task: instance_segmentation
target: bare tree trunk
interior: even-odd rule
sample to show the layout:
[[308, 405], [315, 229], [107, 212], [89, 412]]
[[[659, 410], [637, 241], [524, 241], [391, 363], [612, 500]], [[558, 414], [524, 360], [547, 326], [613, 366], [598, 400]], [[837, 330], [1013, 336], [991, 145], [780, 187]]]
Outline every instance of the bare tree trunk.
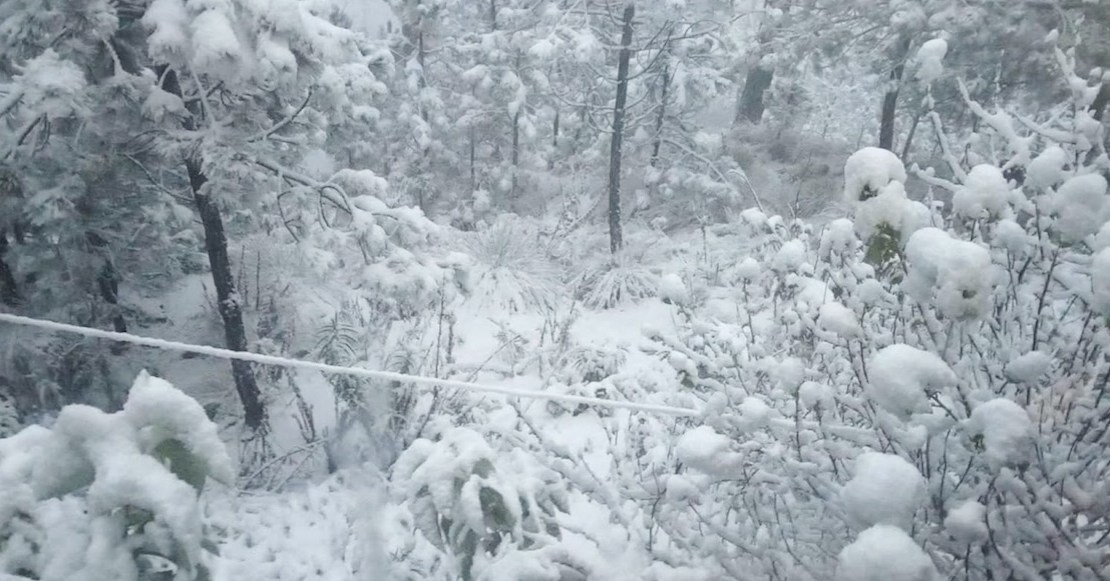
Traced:
[[745, 121], [756, 124], [761, 121], [765, 108], [763, 99], [766, 92], [770, 87], [773, 80], [773, 71], [762, 67], [757, 64], [751, 68], [747, 74], [741, 94], [736, 117], [736, 121]]
[[558, 147], [559, 134], [560, 126], [560, 111], [556, 108], [553, 123], [553, 130], [552, 147]]
[[[227, 244], [226, 234], [219, 209], [204, 187], [208, 180], [197, 159], [190, 157], [185, 162], [188, 176], [196, 207], [200, 216], [205, 235], [205, 245], [210, 264], [220, 314], [224, 324], [226, 346], [231, 350], [246, 351], [248, 346], [242, 311], [235, 285]], [[234, 359], [231, 363], [233, 376], [238, 394], [244, 409], [246, 425], [255, 431], [264, 430], [266, 422], [266, 411], [262, 402], [255, 376], [249, 362]]]
[[520, 145], [519, 141], [520, 131], [520, 111], [518, 110], [513, 117], [512, 137], [511, 166], [510, 207], [513, 211], [517, 211], [517, 200], [519, 196], [518, 186], [518, 182]]
[[[658, 164], [662, 141], [662, 132], [666, 117], [670, 80], [670, 70], [668, 61], [664, 58], [661, 79], [660, 99], [658, 113], [656, 120], [654, 138], [650, 160], [650, 166], [654, 168], [658, 166]], [[667, 43], [663, 50], [668, 51], [670, 38], [668, 34]]]
[[[520, 134], [520, 119], [523, 106], [522, 102], [513, 116], [512, 123], [511, 177], [510, 202], [510, 210], [517, 211], [519, 192], [518, 188], [519, 182]], [[519, 51], [515, 58], [515, 66], [517, 71], [520, 71], [521, 57]]]
[[489, 11], [491, 26], [491, 31], [497, 31], [497, 0], [490, 0], [489, 7]]
[[[185, 159], [185, 165], [194, 203], [200, 217], [205, 236], [205, 248], [209, 259], [213, 283], [215, 287], [219, 313], [224, 324], [226, 348], [237, 351], [247, 351], [246, 331], [227, 246], [227, 238], [219, 208], [210, 197], [205, 185], [208, 181], [200, 162], [193, 154]], [[267, 430], [267, 414], [253, 370], [249, 362], [234, 359], [231, 363], [233, 377], [238, 395], [244, 409], [245, 424], [257, 432]], [[166, 74], [163, 89], [181, 98], [183, 94], [175, 73]], [[197, 112], [191, 110], [193, 117], [187, 117], [183, 123], [186, 130], [195, 131]]]
[[917, 128], [923, 115], [925, 114], [924, 110], [917, 112], [914, 118], [902, 149], [901, 159], [905, 161], [908, 159], [909, 154]]
[[[426, 57], [425, 43], [423, 27], [423, 22], [420, 23], [421, 28], [418, 33], [417, 41], [418, 49], [417, 59], [420, 67], [420, 74], [418, 86], [421, 91], [426, 88], [427, 84]], [[422, 119], [426, 122], [430, 119], [425, 107], [419, 104]], [[422, 104], [422, 98], [417, 100]]]
[[623, 239], [621, 225], [621, 208], [620, 189], [622, 148], [625, 110], [626, 106], [633, 23], [635, 11], [634, 4], [630, 3], [624, 7], [621, 43], [618, 60], [617, 86], [612, 127], [608, 192], [609, 212], [608, 216], [611, 253], [617, 253], [623, 245]]
[[894, 125], [901, 80], [903, 75], [910, 44], [909, 37], [900, 41], [899, 51], [896, 56], [897, 61], [890, 74], [890, 83], [884, 96], [881, 113], [879, 141], [879, 147], [894, 152]]

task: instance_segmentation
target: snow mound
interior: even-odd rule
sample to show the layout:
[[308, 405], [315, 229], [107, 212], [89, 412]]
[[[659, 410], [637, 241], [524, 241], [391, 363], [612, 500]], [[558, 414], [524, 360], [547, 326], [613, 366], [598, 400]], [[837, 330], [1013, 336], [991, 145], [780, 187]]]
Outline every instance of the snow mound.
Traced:
[[1062, 241], [1066, 243], [1080, 242], [1088, 236], [1096, 234], [1106, 220], [1110, 204], [1110, 199], [1107, 195], [1108, 183], [1100, 174], [1088, 174], [1070, 178], [1061, 186], [1053, 199], [1052, 207], [1057, 218], [1053, 228]]
[[944, 521], [944, 527], [953, 538], [959, 542], [969, 544], [978, 543], [986, 540], [988, 536], [988, 530], [985, 522], [986, 508], [981, 503], [974, 501], [967, 501], [949, 511]]
[[862, 532], [857, 539], [840, 552], [836, 577], [837, 581], [935, 581], [940, 578], [931, 559], [905, 532], [898, 528], [884, 525], [878, 525]]
[[844, 197], [849, 202], [859, 202], [875, 196], [889, 184], [895, 182], [905, 183], [907, 176], [905, 168], [901, 160], [893, 153], [885, 149], [874, 147], [866, 147], [856, 152], [849, 157], [845, 165], [845, 182]]
[[768, 423], [771, 417], [772, 411], [765, 401], [757, 397], [746, 397], [739, 406], [740, 418], [746, 428], [750, 430], [765, 427]]
[[808, 409], [823, 408], [831, 407], [835, 402], [835, 395], [832, 388], [823, 384], [811, 381], [806, 381], [799, 387], [798, 396], [801, 404]]
[[860, 150], [850, 156], [845, 165], [845, 180], [844, 197], [847, 202], [855, 206], [854, 228], [861, 240], [869, 240], [885, 224], [901, 235], [903, 243], [908, 234], [922, 225], [922, 219], [928, 215], [928, 210], [922, 205], [907, 198], [904, 186], [907, 175], [902, 161], [892, 152], [881, 148], [869, 147]]
[[990, 296], [994, 283], [990, 253], [984, 248], [974, 243], [952, 238], [946, 231], [930, 227], [919, 230], [911, 235], [906, 247], [905, 255], [909, 264], [908, 275], [902, 284], [904, 289], [914, 298], [922, 303], [935, 300], [941, 315], [959, 320], [977, 319], [987, 311], [990, 304]]
[[857, 240], [854, 229], [854, 225], [851, 220], [844, 218], [839, 218], [829, 223], [821, 239], [819, 249], [819, 255], [823, 258], [827, 258], [833, 254], [843, 254], [852, 250], [855, 246]]
[[970, 219], [978, 219], [988, 217], [1000, 217], [1008, 207], [1007, 202], [1010, 195], [1010, 188], [1000, 168], [989, 164], [980, 164], [971, 169], [964, 183], [955, 193], [952, 200], [953, 212], [958, 216]]
[[1042, 189], [1054, 186], [1065, 179], [1064, 169], [1068, 161], [1068, 155], [1063, 149], [1057, 146], [1052, 146], [1047, 148], [1031, 161], [1026, 171], [1025, 184], [1033, 188]]
[[1034, 383], [1049, 370], [1053, 362], [1053, 358], [1047, 353], [1040, 351], [1031, 351], [1013, 359], [1004, 367], [1004, 373], [1007, 379], [1016, 383]]
[[730, 439], [717, 432], [711, 427], [703, 425], [686, 432], [680, 437], [677, 446], [677, 453], [680, 460], [691, 467], [701, 471], [711, 473], [717, 468], [720, 458], [728, 453], [730, 446]]
[[660, 278], [658, 291], [659, 297], [665, 301], [680, 305], [687, 302], [689, 294], [685, 284], [680, 276], [674, 273], [669, 273]]
[[1097, 253], [1091, 262], [1092, 304], [1092, 308], [1106, 317], [1110, 317], [1110, 246]]
[[792, 272], [796, 272], [801, 265], [805, 263], [806, 248], [804, 243], [800, 240], [794, 239], [783, 244], [774, 257], [772, 263], [772, 269], [777, 272], [783, 273]]
[[923, 43], [917, 52], [915, 60], [918, 68], [916, 76], [922, 83], [927, 84], [932, 83], [943, 74], [943, 60], [947, 52], [948, 48], [947, 42], [943, 39], [932, 39]]
[[1101, 226], [1098, 232], [1095, 236], [1093, 250], [1099, 251], [1110, 248], [1110, 220], [1109, 220]]
[[958, 384], [958, 377], [941, 358], [934, 354], [903, 344], [896, 344], [882, 348], [869, 361], [870, 379], [865, 392], [878, 406], [895, 415], [904, 418], [914, 413], [926, 413], [930, 411], [928, 394], [943, 386], [952, 386]]
[[855, 230], [861, 240], [868, 240], [877, 233], [881, 226], [887, 225], [900, 235], [900, 242], [904, 243], [910, 234], [929, 223], [930, 212], [921, 202], [910, 201], [901, 182], [892, 182], [876, 195], [859, 203], [855, 213]]
[[862, 336], [863, 330], [853, 311], [839, 302], [829, 302], [821, 306], [818, 317], [818, 323], [823, 329], [836, 334], [845, 339], [858, 338]]
[[1018, 465], [1027, 459], [1034, 427], [1026, 411], [1020, 406], [1012, 401], [1002, 398], [996, 398], [978, 405], [973, 411], [966, 423], [966, 428], [972, 436], [981, 436], [986, 459], [994, 467]]
[[915, 466], [899, 456], [868, 451], [856, 458], [853, 477], [841, 490], [840, 499], [850, 520], [856, 526], [862, 529], [878, 524], [909, 528], [912, 523], [913, 515], [925, 500], [925, 481]]
[[1021, 256], [1027, 251], [1031, 244], [1031, 239], [1022, 226], [1012, 219], [1002, 219], [995, 225], [994, 234], [994, 242], [1003, 248], [1012, 255]]
[[746, 257], [736, 266], [736, 274], [743, 282], [748, 283], [753, 282], [759, 279], [761, 272], [761, 266], [758, 261], [751, 257]]

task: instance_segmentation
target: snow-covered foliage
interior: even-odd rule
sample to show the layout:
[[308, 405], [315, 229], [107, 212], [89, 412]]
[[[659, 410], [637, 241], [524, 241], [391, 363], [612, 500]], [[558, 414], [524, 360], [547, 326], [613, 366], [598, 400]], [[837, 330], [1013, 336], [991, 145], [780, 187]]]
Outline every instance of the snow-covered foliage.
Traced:
[[844, 548], [840, 553], [836, 576], [837, 581], [934, 581], [939, 578], [936, 568], [926, 553], [903, 530], [887, 525], [877, 525], [866, 530], [851, 544]]
[[[375, 0], [360, 4], [330, 0], [11, 0], [0, 3], [0, 309], [85, 325], [317, 361], [486, 384], [519, 397], [277, 366], [216, 366], [204, 359], [32, 332], [0, 332], [0, 438], [0, 499], [0, 574], [32, 579], [401, 579], [519, 581], [772, 579], [777, 580], [1104, 579], [1108, 561], [1110, 245], [1104, 27], [1100, 3], [816, 2], [614, 2]], [[204, 402], [143, 374], [126, 397], [116, 386], [145, 366]], [[594, 405], [582, 397], [661, 405], [650, 413]], [[232, 485], [197, 498], [207, 475]], [[623, 232], [623, 247], [606, 245], [607, 229]], [[381, 13], [380, 29], [354, 17]], [[238, 457], [239, 481], [221, 441]]]
[[0, 572], [20, 578], [51, 579], [108, 579], [137, 580], [162, 570], [176, 579], [207, 578], [210, 557], [198, 497], [208, 477], [231, 484], [235, 472], [214, 424], [210, 422], [199, 404], [166, 382], [142, 372], [136, 380], [121, 411], [109, 415], [92, 407], [76, 405], [63, 408], [51, 429], [33, 425], [0, 442], [0, 483], [5, 491], [0, 510]]
[[427, 541], [456, 558], [454, 568], [462, 579], [494, 579], [525, 574], [529, 578], [558, 578], [560, 564], [552, 560], [561, 551], [553, 550], [562, 535], [554, 516], [558, 511], [567, 512], [566, 499], [553, 473], [533, 468], [523, 454], [497, 455], [480, 433], [465, 428], [451, 428], [437, 441], [418, 439], [397, 459], [391, 478], [404, 485], [399, 491], [412, 514], [413, 523]]
[[915, 57], [917, 69], [915, 75], [918, 80], [926, 85], [937, 80], [944, 73], [943, 60], [948, 50], [948, 43], [943, 39], [937, 38], [926, 41], [919, 47]]
[[922, 229], [911, 235], [905, 249], [908, 272], [903, 288], [914, 298], [923, 302], [935, 301], [938, 309], [944, 316], [956, 319], [979, 318], [987, 311], [994, 282], [992, 262], [988, 250], [974, 243], [952, 238], [946, 231], [931, 227]]
[[895, 415], [904, 416], [914, 413], [927, 413], [930, 408], [928, 401], [929, 395], [958, 383], [958, 377], [938, 355], [904, 344], [894, 344], [881, 349], [872, 356], [869, 363], [870, 380], [867, 387], [867, 394], [878, 406]]
[[841, 499], [848, 517], [862, 531], [876, 525], [891, 525], [900, 527], [904, 530], [909, 528], [913, 520], [913, 515], [925, 499], [925, 481], [915, 466], [899, 456], [869, 452], [856, 457], [852, 479], [845, 484], [841, 492]]

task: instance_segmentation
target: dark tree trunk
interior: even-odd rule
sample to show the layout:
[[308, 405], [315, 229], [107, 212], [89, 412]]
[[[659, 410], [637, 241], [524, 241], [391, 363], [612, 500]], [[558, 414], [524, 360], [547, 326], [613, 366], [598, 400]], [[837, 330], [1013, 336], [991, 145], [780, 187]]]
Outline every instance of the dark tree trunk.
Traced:
[[[425, 68], [426, 66], [426, 58], [425, 43], [423, 27], [423, 23], [421, 23], [421, 28], [418, 34], [418, 53], [417, 57], [420, 68], [419, 87], [422, 91], [427, 85], [426, 76], [427, 72]], [[426, 122], [429, 120], [429, 115], [423, 104], [420, 104], [420, 110], [422, 119]], [[422, 103], [422, 99], [417, 100]]]
[[[228, 348], [237, 351], [246, 351], [248, 345], [239, 297], [235, 288], [233, 274], [228, 251], [226, 234], [219, 209], [204, 188], [207, 180], [198, 160], [191, 157], [185, 163], [193, 196], [205, 233], [205, 246], [209, 260], [218, 303], [218, 309], [224, 324], [225, 340]], [[246, 425], [257, 431], [265, 428], [266, 421], [266, 411], [261, 400], [259, 387], [249, 362], [233, 359], [231, 366], [236, 388], [244, 409]]]
[[[199, 159], [191, 155], [185, 159], [185, 166], [194, 202], [200, 217], [205, 236], [205, 248], [209, 259], [213, 283], [215, 287], [219, 313], [224, 324], [226, 348], [237, 351], [247, 351], [248, 344], [239, 296], [235, 288], [233, 273], [227, 245], [227, 239], [220, 211], [204, 187], [208, 181]], [[233, 377], [238, 395], [243, 406], [245, 424], [255, 432], [265, 431], [267, 427], [267, 414], [253, 370], [249, 362], [234, 359], [231, 363]], [[182, 99], [183, 95], [175, 73], [171, 72], [165, 75], [164, 90]], [[196, 129], [195, 118], [187, 118], [183, 123], [186, 130], [191, 131]], [[195, 117], [200, 113], [189, 108]]]
[[621, 44], [618, 60], [617, 86], [612, 127], [608, 192], [609, 213], [608, 217], [611, 253], [617, 253], [623, 245], [621, 225], [621, 208], [620, 189], [622, 148], [625, 110], [627, 94], [632, 35], [633, 31], [634, 5], [630, 3], [624, 8]]
[[749, 70], [741, 93], [739, 105], [735, 119], [757, 124], [761, 121], [764, 111], [764, 95], [770, 87], [773, 80], [773, 71], [761, 67], [757, 64]]
[[906, 138], [906, 141], [903, 145], [901, 157], [903, 160], [907, 160], [909, 155], [910, 149], [922, 116], [925, 114], [924, 111], [920, 111], [915, 116]]
[[490, 0], [489, 9], [489, 13], [491, 25], [491, 31], [497, 31], [497, 0]]
[[14, 307], [20, 302], [20, 296], [18, 290], [18, 286], [13, 272], [4, 258], [8, 250], [9, 246], [6, 232], [0, 230], [0, 302], [6, 305]]
[[126, 333], [128, 329], [122, 313], [119, 308], [118, 298], [119, 276], [111, 259], [105, 259], [101, 269], [97, 277], [97, 283], [101, 298], [115, 309], [113, 316], [113, 327], [116, 332]]
[[660, 151], [663, 138], [662, 135], [664, 123], [666, 118], [667, 102], [670, 80], [669, 63], [664, 62], [661, 79], [660, 102], [655, 125], [655, 133], [649, 165], [654, 168], [658, 166]]
[[[101, 298], [112, 307], [113, 312], [112, 317], [113, 328], [115, 332], [124, 333], [128, 331], [127, 325], [118, 301], [118, 289], [119, 277], [114, 265], [110, 258], [106, 258], [97, 277], [97, 285]], [[117, 342], [110, 345], [110, 351], [117, 356], [126, 350], [127, 343]]]
[[520, 129], [519, 124], [521, 112], [518, 110], [513, 117], [512, 138], [511, 165], [511, 178], [510, 201], [510, 206], [513, 211], [517, 211], [517, 201], [519, 194], [518, 188], [519, 182], [518, 172], [519, 167], [520, 143], [519, 143]]
[[899, 51], [896, 56], [897, 62], [890, 74], [890, 84], [883, 99], [880, 124], [879, 147], [894, 152], [894, 126], [897, 109], [897, 102], [900, 90], [900, 86], [910, 45], [909, 38], [900, 41]]
[[553, 122], [553, 131], [552, 146], [557, 148], [558, 144], [560, 125], [560, 111], [556, 109]]
[[[518, 211], [519, 183], [520, 133], [520, 119], [523, 106], [522, 102], [513, 116], [512, 123], [511, 177], [510, 202], [510, 207], [514, 212]], [[515, 66], [517, 71], [520, 71], [521, 57], [519, 51], [515, 58]]]
[[[113, 311], [112, 317], [113, 327], [116, 332], [127, 332], [127, 325], [120, 308], [118, 299], [119, 285], [119, 276], [110, 255], [110, 250], [108, 246], [108, 241], [94, 230], [86, 230], [85, 235], [86, 242], [99, 253], [104, 255], [104, 260], [101, 269], [97, 274], [96, 281], [98, 291], [101, 298], [112, 307]], [[127, 344], [121, 343], [114, 343], [112, 349], [113, 353], [119, 354]], [[78, 208], [84, 207], [84, 212], [92, 212], [92, 207], [79, 203]]]

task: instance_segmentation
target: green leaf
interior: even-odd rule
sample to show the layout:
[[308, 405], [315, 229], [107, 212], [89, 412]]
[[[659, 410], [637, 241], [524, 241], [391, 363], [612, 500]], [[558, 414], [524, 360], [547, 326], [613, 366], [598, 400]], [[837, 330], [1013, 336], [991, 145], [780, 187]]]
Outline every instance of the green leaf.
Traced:
[[167, 439], [161, 443], [152, 451], [152, 455], [168, 467], [171, 472], [181, 480], [193, 487], [199, 495], [203, 488], [208, 474], [208, 467], [205, 460], [188, 450], [180, 440], [174, 439]]
[[511, 531], [515, 524], [515, 518], [508, 509], [501, 494], [497, 491], [489, 487], [482, 487], [479, 492], [479, 498], [483, 512], [486, 517], [487, 524], [491, 529], [503, 531]]
[[142, 533], [145, 526], [154, 521], [154, 513], [146, 509], [128, 505], [121, 508], [125, 523], [125, 528], [128, 536], [134, 535]]
[[482, 478], [489, 478], [494, 471], [494, 466], [490, 460], [483, 458], [475, 463], [473, 471], [475, 474]]
[[864, 260], [879, 270], [897, 257], [900, 249], [900, 235], [891, 225], [884, 223], [878, 226], [874, 235], [870, 238], [867, 252]]

